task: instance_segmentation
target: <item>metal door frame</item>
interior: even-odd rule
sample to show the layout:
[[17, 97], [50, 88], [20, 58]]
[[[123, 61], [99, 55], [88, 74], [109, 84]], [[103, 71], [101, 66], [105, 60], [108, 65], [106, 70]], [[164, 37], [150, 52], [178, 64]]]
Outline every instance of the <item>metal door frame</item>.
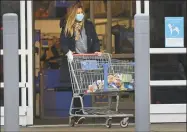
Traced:
[[[33, 123], [33, 57], [32, 50], [33, 52], [32, 39], [32, 32], [33, 28], [32, 23], [32, 1], [27, 1], [27, 8], [26, 6], [26, 2], [24, 1], [20, 1], [20, 25], [21, 31], [20, 29], [21, 43], [21, 47], [19, 50], [19, 54], [21, 57], [21, 80], [19, 83], [19, 88], [21, 88], [21, 104], [22, 104], [19, 108], [19, 112], [20, 120], [19, 124], [22, 126], [32, 125]], [[4, 125], [4, 107], [1, 107], [1, 123], [0, 125]], [[4, 82], [0, 82], [1, 88], [4, 88]], [[4, 49], [0, 50], [0, 55], [3, 55], [3, 50]], [[26, 8], [27, 10], [27, 25], [26, 22]], [[28, 46], [27, 50], [26, 48], [26, 43]], [[26, 34], [27, 36], [27, 44], [26, 41]], [[27, 89], [28, 91], [28, 99], [27, 96]], [[26, 24], [27, 26], [27, 33], [26, 30]], [[28, 74], [26, 74], [26, 71], [28, 71]], [[28, 106], [27, 103], [27, 98], [28, 100]]]
[[[150, 104], [150, 119], [151, 123], [170, 122], [186, 122], [186, 104]], [[155, 81], [150, 80], [150, 86], [186, 86], [187, 84], [186, 82], [187, 80], [153, 80]], [[150, 48], [150, 54], [186, 54], [186, 48]], [[136, 0], [136, 13], [141, 13], [141, 1]], [[144, 6], [145, 14], [149, 14], [149, 1], [144, 1]]]

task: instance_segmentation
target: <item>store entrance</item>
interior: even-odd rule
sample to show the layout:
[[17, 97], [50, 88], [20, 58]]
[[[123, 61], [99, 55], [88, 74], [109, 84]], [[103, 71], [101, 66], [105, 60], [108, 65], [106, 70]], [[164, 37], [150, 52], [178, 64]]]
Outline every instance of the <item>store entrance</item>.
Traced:
[[[34, 13], [34, 31], [35, 43], [34, 41], [35, 49], [34, 55], [35, 57], [35, 88], [34, 97], [34, 125], [45, 125], [68, 124], [69, 120], [69, 109], [72, 96], [72, 91], [70, 91], [70, 88], [62, 88], [62, 83], [60, 80], [60, 73], [61, 59], [60, 44], [59, 40], [61, 29], [59, 25], [61, 20], [66, 14], [66, 9], [72, 4], [76, 1], [53, 1], [33, 1]], [[111, 54], [113, 54], [113, 59], [118, 59], [122, 60], [133, 61], [133, 52], [134, 48], [133, 43], [133, 26], [133, 17], [135, 13], [136, 6], [136, 1], [107, 1], [111, 4], [107, 4], [105, 0], [103, 1], [82, 1], [86, 15], [86, 17], [95, 23], [96, 29], [100, 42], [100, 49], [104, 52], [109, 49]], [[128, 114], [134, 114], [134, 93], [128, 94], [128, 93], [120, 99], [120, 109]], [[94, 106], [101, 106], [107, 103], [106, 97], [94, 98], [91, 96], [89, 96], [84, 99], [84, 104], [89, 107]], [[105, 123], [105, 118], [103, 121], [99, 119], [87, 119], [87, 123], [95, 124], [100, 122]], [[107, 15], [107, 10], [109, 7], [112, 11], [111, 15]], [[111, 22], [108, 26], [107, 18], [111, 18]], [[109, 28], [111, 28], [111, 33], [108, 33]], [[111, 34], [110, 39], [106, 37]], [[130, 120], [133, 122], [133, 119]]]

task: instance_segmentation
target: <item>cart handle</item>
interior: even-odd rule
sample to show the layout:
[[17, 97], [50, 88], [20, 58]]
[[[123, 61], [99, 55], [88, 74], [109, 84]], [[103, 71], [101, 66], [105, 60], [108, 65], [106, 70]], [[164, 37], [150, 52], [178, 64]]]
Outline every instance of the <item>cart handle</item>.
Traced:
[[92, 53], [88, 54], [73, 54], [73, 56], [98, 56], [98, 54], [96, 53]]

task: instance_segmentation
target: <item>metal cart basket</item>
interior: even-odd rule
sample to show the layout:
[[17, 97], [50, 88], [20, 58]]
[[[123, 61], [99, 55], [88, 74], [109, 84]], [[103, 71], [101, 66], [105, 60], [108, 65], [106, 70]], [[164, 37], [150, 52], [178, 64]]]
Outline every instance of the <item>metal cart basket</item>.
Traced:
[[[119, 93], [123, 91], [129, 90], [130, 86], [127, 90], [126, 85], [131, 86], [131, 88], [133, 87], [134, 81], [134, 67], [133, 63], [121, 61], [112, 61], [111, 58], [110, 54], [104, 53], [103, 54], [99, 56], [95, 54], [74, 54], [74, 59], [72, 62], [68, 62], [71, 81], [72, 85], [73, 95], [70, 107], [70, 112], [69, 110], [70, 118], [69, 117], [70, 125], [74, 127], [75, 123], [74, 117], [82, 117], [89, 118], [87, 117], [95, 118], [100, 117], [106, 118], [106, 127], [110, 128], [112, 124], [112, 118], [118, 117], [122, 118], [121, 122], [120, 123], [121, 127], [127, 127], [129, 123], [129, 117], [133, 117], [133, 114], [128, 114], [122, 113], [118, 111], [119, 97]], [[83, 101], [83, 97], [86, 95], [94, 95], [92, 96], [99, 95], [106, 95], [109, 97], [108, 100], [108, 106], [106, 107], [84, 107]], [[73, 108], [73, 102], [75, 98], [79, 98], [81, 102], [81, 106], [80, 110], [84, 114], [79, 114], [79, 112], [73, 112], [75, 108]], [[116, 96], [116, 108], [115, 110], [111, 110], [112, 97]], [[119, 78], [121, 78], [120, 82]], [[115, 81], [119, 81], [118, 83]], [[116, 82], [117, 84], [113, 83]]]

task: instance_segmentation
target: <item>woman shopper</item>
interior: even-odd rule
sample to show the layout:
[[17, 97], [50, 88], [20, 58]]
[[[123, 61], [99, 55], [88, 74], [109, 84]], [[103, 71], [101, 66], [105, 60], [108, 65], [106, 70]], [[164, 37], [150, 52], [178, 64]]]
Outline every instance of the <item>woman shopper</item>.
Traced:
[[[67, 11], [67, 15], [65, 20], [61, 20], [60, 25], [62, 29], [60, 37], [61, 49], [63, 53], [63, 55], [61, 65], [61, 81], [64, 86], [64, 88], [69, 88], [72, 90], [70, 77], [67, 60], [71, 62], [72, 60], [73, 62], [73, 53], [80, 54], [91, 53], [95, 53], [99, 55], [101, 54], [100, 52], [100, 48], [99, 39], [98, 39], [94, 24], [90, 21], [85, 18], [85, 12], [83, 11], [83, 7], [81, 3], [77, 1], [77, 3], [71, 6]], [[75, 110], [73, 111], [80, 114], [84, 114], [83, 113], [79, 108], [81, 108], [81, 103], [79, 98], [75, 98], [73, 103]], [[85, 117], [79, 117], [81, 118], [76, 117], [74, 121], [78, 124], [81, 124], [85, 119]]]

